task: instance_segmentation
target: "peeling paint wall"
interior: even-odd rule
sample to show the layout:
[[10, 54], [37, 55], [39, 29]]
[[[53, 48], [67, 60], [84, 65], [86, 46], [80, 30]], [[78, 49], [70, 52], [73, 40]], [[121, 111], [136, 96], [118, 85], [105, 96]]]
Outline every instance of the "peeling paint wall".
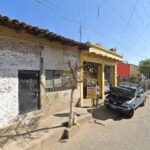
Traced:
[[18, 70], [39, 70], [40, 68], [40, 54], [41, 48], [39, 45], [31, 43], [21, 40], [17, 40], [12, 38], [8, 38], [3, 36], [0, 36], [0, 127], [7, 125], [11, 123], [15, 120], [19, 113], [19, 107], [18, 109], [19, 104], [18, 95], [19, 90], [18, 87]]
[[[44, 86], [46, 85], [45, 80], [45, 69], [52, 70], [62, 70], [64, 69], [64, 65], [66, 60], [71, 60], [73, 66], [76, 62], [79, 64], [79, 50], [76, 48], [71, 47], [63, 45], [61, 46], [54, 46], [56, 47], [50, 46], [45, 46], [43, 51], [42, 52], [42, 56], [44, 61], [43, 66], [44, 64], [43, 76], [42, 81]], [[54, 113], [65, 109], [69, 109], [70, 98], [70, 94], [71, 90], [66, 90], [51, 92], [46, 92], [46, 94], [44, 90], [42, 90], [42, 102], [45, 106], [49, 114]], [[74, 98], [75, 104], [80, 98], [80, 87], [79, 84], [77, 90], [75, 90]]]
[[[45, 92], [45, 69], [54, 70], [62, 70], [64, 65], [65, 60], [71, 60], [72, 64], [79, 63], [79, 51], [78, 49], [56, 43], [48, 46], [42, 45], [41, 47], [38, 43], [33, 43], [22, 40], [0, 36], [0, 127], [8, 125], [15, 121], [19, 113], [19, 99], [18, 95], [19, 91], [18, 87], [19, 83], [18, 78], [18, 70], [40, 70], [40, 57], [43, 57], [43, 62], [41, 80], [41, 101], [42, 109], [47, 111], [49, 114], [56, 112], [69, 108], [70, 96], [70, 90], [59, 91], [53, 92]], [[80, 87], [79, 85], [74, 95], [76, 103], [80, 98]]]

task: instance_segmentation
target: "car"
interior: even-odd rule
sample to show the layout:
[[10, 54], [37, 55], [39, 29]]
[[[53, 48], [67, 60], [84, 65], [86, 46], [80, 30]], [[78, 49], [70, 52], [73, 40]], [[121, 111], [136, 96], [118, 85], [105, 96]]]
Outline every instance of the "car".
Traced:
[[146, 97], [147, 99], [145, 92], [144, 94], [144, 90], [140, 87], [134, 87], [126, 86], [122, 85], [122, 86], [115, 87], [111, 87], [110, 92], [106, 97], [104, 103], [104, 105], [108, 108], [110, 108], [123, 113], [127, 115], [127, 116], [131, 118], [134, 114], [135, 109], [141, 105], [142, 106], [144, 106], [146, 102]]

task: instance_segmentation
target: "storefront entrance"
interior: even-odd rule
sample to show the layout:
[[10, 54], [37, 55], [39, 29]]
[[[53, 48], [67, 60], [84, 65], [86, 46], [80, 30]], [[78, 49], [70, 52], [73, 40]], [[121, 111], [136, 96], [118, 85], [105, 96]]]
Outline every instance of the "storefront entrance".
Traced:
[[[84, 67], [83, 68], [84, 72], [83, 70], [83, 98], [85, 99], [89, 99], [88, 88], [89, 87], [94, 91], [90, 91], [93, 92], [93, 98], [95, 93], [96, 94], [93, 89], [95, 86], [95, 89], [98, 85], [100, 89], [99, 99], [100, 98], [102, 98], [102, 94], [104, 93], [104, 95], [108, 92], [110, 87], [113, 83], [113, 67], [108, 65], [104, 65], [103, 68], [104, 66], [104, 72], [102, 72], [102, 64], [95, 63], [84, 61], [83, 64]], [[102, 77], [102, 73], [104, 76], [104, 89], [102, 85], [103, 84]], [[103, 93], [102, 92], [103, 89]]]
[[106, 49], [99, 45], [90, 44], [88, 51], [87, 50], [83, 50], [80, 55], [80, 65], [83, 66], [83, 71], [81, 72], [80, 79], [84, 81], [80, 84], [81, 90], [80, 95], [81, 93], [81, 106], [82, 106], [87, 103], [87, 99], [93, 99], [94, 95], [95, 92], [94, 88], [97, 84], [100, 88], [100, 94], [99, 98], [101, 99], [105, 99], [105, 92], [107, 88], [105, 83], [111, 84], [113, 86], [117, 86], [117, 80], [116, 67], [117, 61], [122, 61], [122, 57], [116, 53]]
[[88, 95], [88, 91], [87, 93], [88, 87], [88, 86], [92, 86], [96, 87], [97, 84], [98, 86], [98, 64], [84, 61], [83, 64], [84, 68], [83, 66], [83, 72], [84, 70], [83, 75], [83, 82], [84, 80], [83, 85], [83, 98], [85, 99], [89, 98]]

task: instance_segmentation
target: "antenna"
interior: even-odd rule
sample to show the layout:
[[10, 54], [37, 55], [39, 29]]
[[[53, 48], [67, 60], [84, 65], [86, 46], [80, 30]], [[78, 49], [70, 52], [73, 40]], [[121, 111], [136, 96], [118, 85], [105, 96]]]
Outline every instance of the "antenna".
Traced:
[[82, 40], [82, 25], [80, 23], [79, 31], [80, 39], [80, 43]]
[[98, 4], [97, 9], [97, 15], [99, 18], [100, 14], [100, 6]]

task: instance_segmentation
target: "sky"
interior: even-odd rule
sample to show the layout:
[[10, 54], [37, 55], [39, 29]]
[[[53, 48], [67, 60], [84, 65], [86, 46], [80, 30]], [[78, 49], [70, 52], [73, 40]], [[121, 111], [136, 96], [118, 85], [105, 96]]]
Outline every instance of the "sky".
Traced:
[[140, 60], [146, 59], [150, 57], [150, 52], [149, 48], [150, 42], [150, 6], [150, 0], [0, 0], [0, 13], [1, 15], [10, 17], [12, 19], [17, 19], [22, 22], [43, 28], [55, 33], [59, 34], [65, 37], [78, 41], [85, 42], [98, 43], [109, 49], [112, 48], [117, 48], [117, 52], [123, 56], [125, 61], [132, 64], [138, 64]]

